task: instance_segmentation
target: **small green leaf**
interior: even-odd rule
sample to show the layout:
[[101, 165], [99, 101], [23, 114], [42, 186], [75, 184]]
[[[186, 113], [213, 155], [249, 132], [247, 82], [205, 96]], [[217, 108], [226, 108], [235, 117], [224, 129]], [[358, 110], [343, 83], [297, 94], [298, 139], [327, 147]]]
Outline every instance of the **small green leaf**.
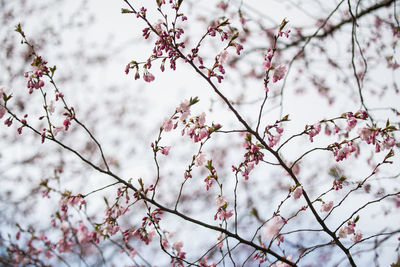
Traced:
[[385, 161], [391, 157], [394, 156], [394, 153], [392, 148], [387, 155], [385, 157], [384, 161]]
[[288, 121], [289, 119], [289, 114], [285, 115], [281, 120], [282, 121]]
[[134, 12], [128, 9], [122, 8], [121, 11], [122, 14], [131, 13], [132, 13]]
[[12, 94], [8, 95], [8, 96], [5, 94], [3, 94], [3, 100], [5, 104], [6, 104], [8, 100], [9, 100], [13, 97]]
[[199, 102], [200, 101], [198, 97], [197, 96], [193, 98], [190, 98], [190, 100], [189, 103], [190, 101], [190, 106], [195, 104]]
[[225, 19], [224, 21], [219, 24], [219, 26], [224, 26], [229, 24], [229, 19]]
[[15, 29], [16, 32], [20, 33], [22, 37], [25, 37], [25, 35], [23, 31], [22, 30], [21, 24], [19, 22]]
[[233, 41], [238, 38], [239, 34], [237, 31], [233, 36], [232, 36], [230, 41]]

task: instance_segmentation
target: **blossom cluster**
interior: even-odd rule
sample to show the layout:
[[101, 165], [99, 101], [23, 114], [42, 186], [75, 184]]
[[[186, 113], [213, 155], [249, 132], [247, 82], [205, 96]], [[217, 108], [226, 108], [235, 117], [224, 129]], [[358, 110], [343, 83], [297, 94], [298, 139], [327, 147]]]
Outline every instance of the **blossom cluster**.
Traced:
[[356, 220], [352, 221], [349, 221], [346, 226], [343, 227], [339, 229], [338, 236], [340, 238], [345, 238], [349, 235], [353, 234], [351, 240], [356, 243], [361, 241], [363, 235], [362, 234], [360, 230], [355, 231], [356, 224]]
[[47, 66], [47, 61], [43, 60], [40, 56], [36, 57], [35, 57], [31, 65], [33, 66], [33, 70], [29, 73], [28, 71], [24, 74], [27, 79], [28, 77], [27, 87], [29, 90], [29, 94], [32, 94], [33, 90], [34, 89], [38, 89], [44, 87], [45, 83], [42, 79], [43, 75], [47, 75], [49, 74], [49, 70]]
[[252, 139], [250, 134], [247, 134], [245, 140], [242, 145], [246, 150], [247, 151], [244, 155], [245, 160], [239, 166], [239, 167], [232, 166], [232, 171], [236, 172], [240, 172], [243, 177], [247, 180], [249, 179], [249, 175], [250, 173], [259, 162], [263, 160], [264, 154], [259, 150], [261, 150], [261, 146], [253, 143]]

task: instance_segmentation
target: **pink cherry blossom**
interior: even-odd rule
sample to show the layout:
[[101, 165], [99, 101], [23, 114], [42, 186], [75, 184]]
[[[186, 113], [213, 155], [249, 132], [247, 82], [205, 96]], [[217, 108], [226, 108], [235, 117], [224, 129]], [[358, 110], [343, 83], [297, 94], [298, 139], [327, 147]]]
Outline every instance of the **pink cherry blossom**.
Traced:
[[351, 239], [352, 241], [356, 243], [360, 241], [361, 240], [363, 235], [362, 234], [360, 230], [357, 230], [357, 231]]
[[63, 123], [65, 130], [66, 132], [68, 130], [71, 123], [70, 121], [72, 120], [70, 118], [66, 118], [68, 119], [65, 119]]
[[310, 127], [310, 129], [308, 135], [309, 133], [309, 138], [312, 143], [313, 141], [313, 137], [320, 133], [321, 129], [321, 125], [320, 122], [318, 122], [316, 123]]
[[355, 127], [357, 123], [357, 121], [354, 115], [350, 112], [348, 113], [347, 124], [347, 130], [349, 131]]
[[368, 144], [375, 144], [375, 138], [379, 133], [379, 131], [373, 129], [367, 128], [361, 128], [360, 130], [359, 128], [358, 134], [360, 135], [360, 139], [364, 141]]
[[198, 154], [194, 162], [195, 162], [195, 166], [201, 166], [205, 163], [206, 159], [206, 154], [202, 152], [199, 154]]
[[169, 118], [165, 118], [162, 124], [162, 129], [163, 127], [164, 131], [168, 132], [172, 130], [174, 125], [173, 121]]
[[279, 143], [281, 135], [280, 134], [273, 136], [272, 134], [268, 134], [268, 146], [272, 148], [274, 146]]
[[198, 118], [198, 125], [201, 127], [203, 127], [205, 123], [205, 117], [206, 115], [204, 111]]
[[293, 191], [292, 196], [294, 199], [297, 199], [301, 197], [303, 193], [303, 190], [301, 186], [298, 187]]
[[205, 138], [206, 136], [207, 138], [209, 134], [207, 129], [203, 128], [201, 129], [200, 129], [198, 133], [198, 137], [199, 141]]
[[224, 219], [225, 220], [229, 219], [233, 214], [233, 211], [231, 210], [228, 211], [224, 209], [220, 208], [218, 212], [216, 213], [219, 214], [219, 219], [222, 220]]
[[347, 236], [347, 234], [344, 228], [340, 228], [338, 235], [339, 238], [346, 238]]
[[267, 59], [263, 61], [263, 65], [264, 69], [269, 69], [271, 66], [271, 62]]
[[330, 202], [326, 202], [322, 204], [320, 211], [323, 212], [329, 212], [333, 206], [333, 201], [328, 201]]
[[273, 82], [275, 83], [280, 80], [285, 76], [286, 72], [287, 69], [285, 65], [282, 64], [278, 66], [275, 70], [273, 76]]
[[189, 115], [191, 114], [190, 109], [190, 104], [188, 100], [184, 100], [176, 109], [176, 111], [182, 114], [180, 118], [181, 122], [182, 121], [186, 120]]
[[125, 68], [125, 73], [128, 74], [129, 74], [130, 66], [130, 64], [127, 64]]
[[180, 253], [183, 246], [184, 245], [182, 241], [178, 241], [174, 242], [172, 247], [179, 253]]
[[64, 130], [64, 127], [55, 127], [53, 131], [53, 135], [56, 136], [57, 136], [58, 133]]
[[227, 50], [222, 51], [219, 55], [219, 63], [222, 65], [226, 63], [229, 57], [229, 54]]
[[278, 235], [279, 232], [282, 227], [283, 227], [284, 223], [282, 219], [278, 216], [276, 216], [269, 220], [265, 226], [264, 231], [266, 237], [270, 239]]
[[1, 105], [0, 106], [0, 119], [3, 118], [4, 114], [5, 116], [6, 111], [5, 107]]
[[217, 196], [216, 201], [216, 203], [218, 207], [222, 207], [228, 203], [225, 196], [219, 196], [221, 195]]
[[155, 79], [154, 75], [148, 72], [145, 72], [143, 75], [143, 79], [147, 82], [151, 82], [155, 80]]
[[169, 152], [171, 148], [171, 146], [166, 146], [161, 148], [161, 153], [166, 156], [168, 156]]
[[176, 107], [177, 112], [183, 113], [186, 112], [190, 111], [190, 104], [188, 100], [184, 100], [184, 102], [183, 100], [177, 108]]
[[351, 234], [353, 234], [355, 231], [355, 225], [351, 224], [348, 224], [350, 225], [344, 227], [344, 229], [348, 235]]

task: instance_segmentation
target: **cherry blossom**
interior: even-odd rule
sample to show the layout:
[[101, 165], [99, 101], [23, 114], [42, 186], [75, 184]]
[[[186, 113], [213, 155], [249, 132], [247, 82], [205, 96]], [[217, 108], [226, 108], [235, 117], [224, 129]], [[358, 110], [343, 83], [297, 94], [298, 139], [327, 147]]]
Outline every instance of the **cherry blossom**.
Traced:
[[284, 225], [284, 221], [279, 216], [275, 216], [271, 219], [270, 219], [264, 227], [264, 231], [266, 238], [270, 239], [278, 235], [278, 234], [280, 230], [283, 226]]
[[280, 80], [285, 76], [286, 72], [286, 66], [281, 64], [281, 65], [278, 66], [274, 71], [273, 78], [273, 82], [275, 83]]
[[164, 131], [168, 132], [172, 130], [174, 126], [174, 125], [173, 121], [169, 118], [165, 118], [162, 124], [162, 129], [163, 127]]
[[314, 125], [310, 126], [308, 134], [309, 134], [309, 138], [312, 143], [313, 141], [313, 137], [319, 134], [321, 130], [321, 126], [320, 122], [315, 123]]
[[168, 156], [169, 152], [170, 152], [171, 146], [165, 146], [161, 148], [161, 153], [166, 156]]
[[332, 209], [333, 205], [333, 201], [328, 201], [330, 202], [324, 202], [321, 206], [320, 212], [321, 211], [322, 212], [328, 212]]
[[216, 201], [216, 203], [218, 207], [222, 207], [228, 204], [228, 203], [225, 196], [219, 196], [221, 195], [217, 196]]
[[201, 166], [205, 163], [206, 159], [206, 154], [202, 152], [200, 153], [199, 153], [195, 159], [195, 166]]
[[143, 79], [147, 82], [151, 82], [155, 80], [155, 79], [154, 75], [148, 72], [145, 72], [143, 75]]
[[4, 108], [1, 104], [0, 107], [0, 119], [4, 117], [3, 116], [7, 113], [6, 112], [5, 106]]
[[182, 241], [178, 241], [174, 242], [172, 247], [179, 253], [180, 253], [183, 246], [184, 245]]
[[363, 235], [362, 234], [360, 230], [357, 230], [354, 234], [354, 235], [351, 239], [352, 241], [356, 243], [359, 242], [360, 242], [360, 239], [361, 241]]
[[292, 197], [295, 199], [297, 199], [301, 197], [303, 193], [303, 189], [302, 186], [298, 186], [292, 193]]

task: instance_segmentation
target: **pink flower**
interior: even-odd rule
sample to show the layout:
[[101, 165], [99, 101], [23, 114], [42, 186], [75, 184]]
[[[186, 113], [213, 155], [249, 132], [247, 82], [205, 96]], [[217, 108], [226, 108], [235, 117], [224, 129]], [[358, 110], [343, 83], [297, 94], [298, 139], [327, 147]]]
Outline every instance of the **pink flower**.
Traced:
[[233, 214], [233, 211], [231, 210], [227, 211], [223, 209], [221, 209], [219, 217], [219, 219], [225, 219], [225, 220], [230, 218]]
[[275, 136], [271, 135], [273, 134], [268, 134], [268, 146], [272, 148], [274, 146], [279, 143], [281, 135], [279, 134]]
[[219, 62], [221, 65], [225, 64], [229, 57], [229, 52], [228, 54], [227, 50], [222, 51], [219, 55]]
[[162, 246], [166, 249], [168, 249], [170, 246], [167, 240], [166, 239], [162, 239]]
[[355, 225], [351, 224], [349, 225], [344, 227], [344, 231], [345, 230], [347, 234], [352, 234], [356, 231], [354, 229]]
[[218, 195], [216, 199], [216, 203], [218, 207], [222, 207], [226, 205], [228, 203], [225, 196], [222, 196]]
[[174, 241], [173, 248], [174, 249], [179, 253], [180, 253], [183, 246], [183, 242], [181, 241], [176, 241], [175, 243]]
[[180, 105], [176, 108], [177, 111], [181, 113], [189, 112], [190, 110], [190, 104], [188, 100], [183, 100], [185, 101], [182, 101]]
[[320, 211], [323, 212], [329, 212], [333, 206], [333, 201], [328, 201], [330, 202], [324, 203], [322, 205]]
[[243, 50], [243, 46], [241, 44], [237, 43], [236, 46], [236, 51], [237, 55], [240, 55], [241, 50]]
[[202, 128], [201, 130], [200, 128], [198, 135], [198, 139], [199, 141], [206, 137], [208, 137], [208, 130], [204, 128]]
[[5, 115], [6, 111], [5, 107], [1, 105], [0, 106], [0, 119]]
[[166, 146], [161, 148], [161, 153], [166, 156], [168, 155], [171, 148], [171, 146]]
[[273, 76], [273, 82], [275, 83], [280, 80], [285, 76], [286, 72], [286, 66], [281, 64], [281, 65], [278, 66], [275, 70]]
[[57, 136], [58, 133], [64, 130], [64, 128], [62, 127], [55, 127], [53, 131], [54, 136]]
[[205, 163], [206, 159], [206, 154], [202, 152], [199, 154], [198, 154], [195, 160], [195, 166], [201, 166]]
[[155, 78], [154, 75], [148, 72], [146, 72], [143, 74], [143, 78], [146, 82], [150, 82], [154, 81]]
[[312, 143], [313, 141], [313, 137], [320, 133], [321, 129], [321, 125], [320, 122], [318, 122], [316, 123], [310, 127], [309, 134], [308, 132], [310, 140]]
[[190, 104], [188, 100], [184, 100], [176, 109], [176, 111], [181, 113], [182, 114], [180, 118], [181, 121], [183, 121], [187, 119], [187, 118], [190, 114]]
[[68, 119], [65, 119], [63, 123], [65, 130], [66, 132], [68, 130], [71, 123], [70, 120], [70, 118], [66, 118]]
[[199, 116], [198, 117], [198, 125], [201, 127], [203, 127], [205, 123], [205, 118], [206, 114], [204, 112]]
[[168, 118], [165, 118], [164, 122], [163, 120], [162, 128], [167, 132], [171, 131], [172, 130], [174, 125], [172, 120]]
[[346, 238], [347, 236], [347, 234], [344, 228], [342, 228], [339, 230], [338, 237], [339, 238]]
[[298, 187], [293, 191], [292, 196], [294, 199], [297, 199], [301, 197], [303, 192], [303, 190], [301, 186]]
[[389, 136], [384, 140], [383, 144], [382, 144], [385, 149], [389, 149], [395, 145], [395, 139], [393, 137], [389, 137]]
[[353, 114], [351, 112], [348, 116], [347, 123], [347, 130], [349, 131], [355, 127], [357, 123], [357, 121]]
[[266, 59], [263, 61], [263, 65], [264, 69], [269, 69], [271, 66], [271, 62], [267, 59]]
[[357, 231], [351, 239], [352, 241], [356, 243], [360, 241], [362, 238], [362, 234], [360, 230], [357, 230]]
[[372, 129], [366, 128], [362, 128], [358, 130], [359, 136], [360, 134], [360, 139], [364, 141], [368, 144], [375, 144], [375, 138], [379, 133], [379, 131]]
[[282, 219], [280, 217], [276, 216], [269, 220], [265, 227], [265, 236], [272, 239], [273, 237], [277, 236], [281, 228], [283, 227], [284, 223]]

